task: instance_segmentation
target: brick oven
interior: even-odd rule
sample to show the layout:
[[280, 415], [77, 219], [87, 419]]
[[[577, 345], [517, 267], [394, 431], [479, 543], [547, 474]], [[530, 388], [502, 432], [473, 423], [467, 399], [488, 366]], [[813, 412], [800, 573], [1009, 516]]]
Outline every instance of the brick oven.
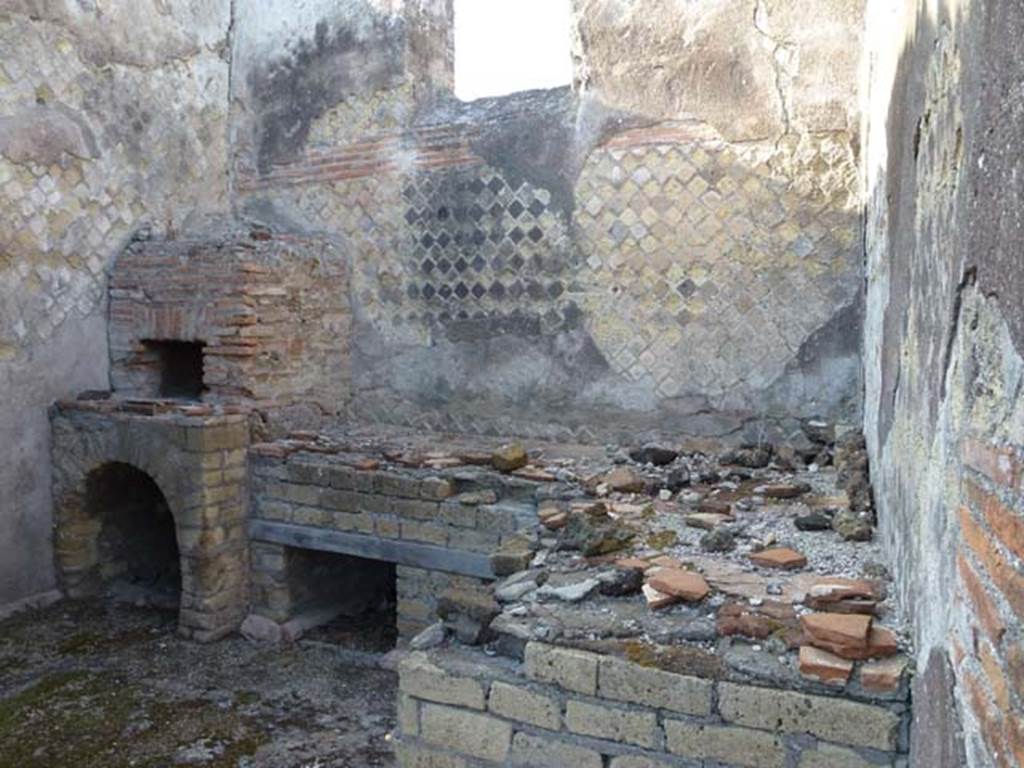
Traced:
[[327, 240], [273, 234], [259, 229], [246, 235], [218, 239], [135, 242], [118, 258], [111, 277], [109, 326], [112, 388], [117, 395], [129, 398], [165, 398], [250, 405], [258, 409], [273, 410], [302, 404], [330, 416], [348, 400], [350, 316], [345, 263], [339, 250]]
[[111, 393], [88, 393], [78, 400], [59, 404], [52, 413], [57, 569], [65, 593], [73, 597], [111, 595], [178, 609], [181, 633], [200, 640], [213, 640], [239, 627], [248, 607], [249, 547], [246, 453], [253, 425], [268, 425], [285, 432], [297, 419], [317, 425], [335, 415], [347, 402], [349, 387], [349, 310], [346, 266], [341, 253], [330, 241], [254, 230], [230, 236], [132, 243], [118, 259], [111, 276], [109, 325]]

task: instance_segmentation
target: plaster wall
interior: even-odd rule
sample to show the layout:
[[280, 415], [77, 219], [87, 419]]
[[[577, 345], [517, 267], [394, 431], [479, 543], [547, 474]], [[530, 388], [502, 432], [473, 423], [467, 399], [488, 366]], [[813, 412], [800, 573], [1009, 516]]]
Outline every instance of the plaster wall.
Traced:
[[155, 0], [126, 3], [8, 0], [0, 4], [0, 440], [5, 450], [0, 472], [0, 605], [52, 589], [51, 479], [48, 406], [57, 399], [108, 386], [105, 309], [106, 269], [135, 232], [172, 233], [198, 226], [202, 216], [227, 212], [227, 38], [231, 14], [228, 0], [199, 3], [171, 3]]
[[1022, 184], [1019, 140], [1024, 114], [1018, 46], [1024, 27], [1024, 10], [1013, 2], [908, 2], [869, 2], [864, 76], [867, 203], [868, 300], [865, 325], [866, 427], [881, 528], [895, 568], [902, 601], [913, 618], [920, 670], [915, 698], [915, 765], [958, 765], [962, 748], [969, 766], [1017, 765], [1024, 761], [1024, 743], [1019, 725], [1024, 683], [1020, 632], [1024, 593], [1020, 471], [1024, 431], [1021, 291], [1024, 269], [1020, 256]]
[[463, 103], [451, 96], [451, 8], [447, 3], [308, 3], [289, 20], [248, 22], [255, 4], [241, 0], [234, 44], [233, 145], [239, 209], [270, 224], [326, 234], [342, 242], [350, 255], [354, 322], [352, 416], [455, 430], [584, 439], [621, 439], [659, 433], [739, 440], [798, 436], [800, 418], [858, 419], [860, 410], [861, 225], [855, 78], [861, 19], [857, 2], [774, 3], [582, 2], [576, 4], [573, 30], [577, 86]]

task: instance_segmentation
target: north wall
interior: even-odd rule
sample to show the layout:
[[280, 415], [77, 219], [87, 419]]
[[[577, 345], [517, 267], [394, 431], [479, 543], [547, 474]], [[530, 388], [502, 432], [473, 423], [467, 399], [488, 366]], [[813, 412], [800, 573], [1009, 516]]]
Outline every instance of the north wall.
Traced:
[[572, 30], [576, 76], [574, 86], [465, 103], [453, 98], [450, 2], [304, 2], [300, 14], [265, 12], [266, 3], [240, 0], [234, 45], [235, 168], [240, 211], [272, 225], [322, 233], [341, 242], [352, 260], [353, 347], [351, 417], [437, 429], [590, 440], [637, 440], [658, 434], [721, 440], [801, 439], [801, 419], [859, 420], [861, 391], [859, 351], [863, 287], [856, 81], [862, 20], [858, 1], [824, 0], [803, 4], [771, 2], [577, 2]]

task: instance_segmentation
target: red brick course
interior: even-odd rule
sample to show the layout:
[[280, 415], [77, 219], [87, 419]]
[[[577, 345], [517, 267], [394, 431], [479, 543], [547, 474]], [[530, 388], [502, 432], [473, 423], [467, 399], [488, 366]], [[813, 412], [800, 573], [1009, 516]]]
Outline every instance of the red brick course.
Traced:
[[957, 556], [957, 564], [960, 575], [964, 593], [981, 625], [989, 637], [996, 643], [1000, 641], [1006, 630], [1006, 624], [978, 576], [962, 553]]
[[1021, 457], [1021, 451], [1008, 447], [991, 445], [975, 438], [967, 438], [964, 442], [962, 452], [964, 462], [967, 466], [985, 476], [998, 485], [1008, 489], [1024, 490], [1024, 461]]
[[1017, 570], [1006, 554], [994, 543], [986, 530], [977, 522], [967, 507], [961, 507], [959, 515], [964, 540], [995, 585], [1003, 595], [1016, 615], [1015, 621], [1024, 620], [1024, 574]]

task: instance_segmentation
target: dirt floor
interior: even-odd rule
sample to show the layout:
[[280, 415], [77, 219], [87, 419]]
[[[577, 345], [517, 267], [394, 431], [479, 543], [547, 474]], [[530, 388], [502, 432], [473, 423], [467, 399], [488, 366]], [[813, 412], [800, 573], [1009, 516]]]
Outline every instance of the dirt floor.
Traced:
[[346, 666], [343, 653], [320, 641], [283, 650], [256, 646], [237, 636], [208, 646], [187, 642], [175, 636], [175, 615], [97, 601], [62, 602], [0, 622], [0, 768], [160, 768], [164, 766], [202, 766], [206, 768], [356, 768], [395, 765], [392, 747], [396, 674], [380, 669]]

